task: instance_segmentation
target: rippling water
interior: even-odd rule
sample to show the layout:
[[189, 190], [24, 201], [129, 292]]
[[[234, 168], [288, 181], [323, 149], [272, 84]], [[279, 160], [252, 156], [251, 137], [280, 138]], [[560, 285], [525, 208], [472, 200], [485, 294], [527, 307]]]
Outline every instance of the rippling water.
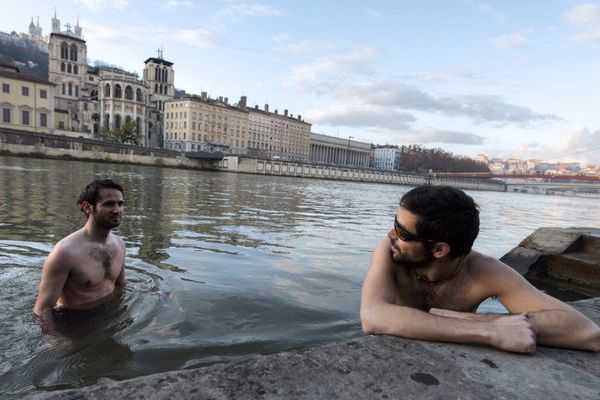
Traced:
[[[358, 314], [360, 289], [375, 242], [390, 229], [400, 196], [411, 188], [400, 186], [247, 175], [107, 164], [0, 157], [0, 330], [0, 395], [16, 396], [30, 391], [77, 387], [108, 379], [124, 379], [152, 373], [242, 359], [250, 356], [306, 347], [361, 336]], [[111, 177], [126, 187], [126, 213], [117, 232], [127, 244], [127, 286], [114, 301], [115, 306], [69, 328], [75, 337], [65, 342], [41, 333], [31, 314], [43, 261], [55, 242], [83, 225], [85, 220], [75, 204], [79, 192], [91, 179]], [[508, 193], [470, 192], [482, 208], [482, 230], [474, 247], [499, 258], [539, 226], [600, 226], [600, 204], [599, 200]], [[492, 301], [482, 304], [484, 310], [498, 310], [500, 306]]]

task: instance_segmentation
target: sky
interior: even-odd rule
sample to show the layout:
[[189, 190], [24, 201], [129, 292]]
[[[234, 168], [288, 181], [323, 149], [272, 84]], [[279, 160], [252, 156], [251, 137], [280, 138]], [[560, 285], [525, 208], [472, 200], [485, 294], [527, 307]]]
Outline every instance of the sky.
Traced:
[[41, 1], [6, 2], [0, 17], [0, 31], [26, 32], [32, 16], [39, 19], [44, 35], [49, 34], [54, 8], [63, 26], [80, 22], [88, 49], [88, 62], [102, 61], [142, 74], [145, 59], [158, 56], [156, 50], [162, 46], [164, 59], [174, 63], [176, 87], [190, 93], [208, 92], [211, 97], [225, 96], [235, 103], [244, 94], [250, 106], [269, 104], [269, 110], [286, 110], [312, 124], [313, 132], [378, 144], [419, 145], [473, 157], [481, 153], [491, 157], [576, 161], [600, 165], [600, 3], [564, 0], [492, 1], [463, 0], [379, 1], [282, 1], [102, 0], [69, 0]]

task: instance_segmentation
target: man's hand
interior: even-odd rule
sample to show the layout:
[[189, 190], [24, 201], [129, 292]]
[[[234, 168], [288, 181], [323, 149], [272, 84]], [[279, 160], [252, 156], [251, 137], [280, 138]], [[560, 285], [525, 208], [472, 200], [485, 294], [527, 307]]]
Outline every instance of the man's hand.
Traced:
[[534, 354], [536, 350], [537, 334], [537, 330], [524, 313], [520, 315], [510, 315], [498, 318], [494, 321], [489, 323], [488, 334], [489, 344], [499, 349], [513, 352], [529, 354]]

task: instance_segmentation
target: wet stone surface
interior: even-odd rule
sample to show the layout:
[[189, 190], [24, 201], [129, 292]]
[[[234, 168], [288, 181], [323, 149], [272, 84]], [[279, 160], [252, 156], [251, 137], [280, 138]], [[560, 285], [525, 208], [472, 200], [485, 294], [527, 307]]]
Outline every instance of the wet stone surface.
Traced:
[[[285, 352], [237, 363], [215, 365], [198, 369], [157, 374], [120, 382], [111, 382], [75, 390], [37, 394], [28, 399], [104, 399], [108, 398], [131, 399], [321, 399], [331, 398], [366, 399], [446, 399], [450, 398], [473, 399], [523, 398], [534, 399], [598, 399], [600, 392], [600, 355], [594, 353], [539, 347], [536, 356], [517, 355], [482, 346], [422, 342], [390, 337], [367, 336], [347, 343], [333, 344], [297, 352]], [[575, 307], [593, 319], [596, 323], [600, 322], [600, 297], [573, 303]]]

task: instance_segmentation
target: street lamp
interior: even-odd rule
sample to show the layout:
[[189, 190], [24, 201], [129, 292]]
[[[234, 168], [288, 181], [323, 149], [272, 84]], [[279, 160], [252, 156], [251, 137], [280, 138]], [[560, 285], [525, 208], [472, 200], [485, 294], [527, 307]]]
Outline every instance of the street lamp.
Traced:
[[350, 159], [349, 155], [350, 147], [350, 143], [351, 139], [354, 139], [354, 137], [350, 136], [349, 135], [348, 140], [346, 156], [346, 165], [350, 165], [349, 160]]

